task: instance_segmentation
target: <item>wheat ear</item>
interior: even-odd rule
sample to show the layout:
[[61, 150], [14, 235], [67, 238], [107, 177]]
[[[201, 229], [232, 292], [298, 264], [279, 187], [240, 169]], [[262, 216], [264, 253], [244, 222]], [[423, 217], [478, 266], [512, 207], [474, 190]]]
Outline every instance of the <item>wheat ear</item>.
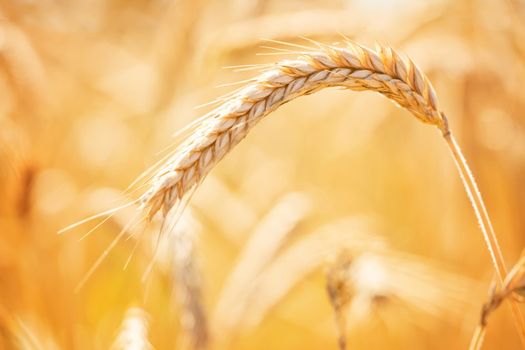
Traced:
[[505, 280], [501, 289], [502, 290], [496, 290], [496, 285], [491, 286], [489, 299], [483, 306], [481, 312], [480, 322], [476, 329], [471, 341], [469, 349], [472, 350], [477, 350], [481, 349], [486, 331], [489, 314], [490, 315], [500, 306], [504, 300], [514, 300], [523, 303], [525, 300], [525, 256], [522, 256], [510, 271]]
[[[410, 112], [419, 120], [437, 127], [447, 142], [457, 166], [485, 239], [501, 284], [506, 276], [505, 263], [487, 212], [473, 177], [450, 131], [446, 117], [440, 110], [435, 92], [428, 79], [411, 60], [403, 58], [391, 48], [381, 46], [375, 51], [348, 41], [345, 47], [317, 44], [315, 51], [307, 51], [311, 48], [299, 46], [305, 52], [298, 52], [299, 58], [292, 60], [283, 60], [268, 68], [242, 88], [219, 100], [220, 105], [197, 123], [193, 134], [176, 149], [175, 153], [157, 173], [152, 180], [150, 189], [141, 197], [142, 206], [150, 218], [161, 210], [164, 216], [209, 173], [213, 166], [238, 144], [261, 119], [282, 105], [298, 97], [329, 87], [341, 87], [357, 91], [376, 91]], [[523, 344], [525, 345], [525, 322], [514, 302], [512, 308]]]
[[211, 168], [245, 137], [251, 128], [264, 117], [285, 103], [299, 97], [327, 87], [341, 87], [359, 91], [367, 90], [379, 92], [409, 111], [423, 122], [437, 126], [445, 136], [450, 132], [445, 116], [439, 111], [437, 98], [433, 88], [427, 79], [412, 61], [404, 59], [392, 49], [381, 46], [377, 52], [349, 42], [348, 48], [321, 45], [318, 51], [310, 52], [302, 52], [298, 59], [280, 61], [249, 82], [247, 86], [224, 98], [222, 104], [200, 121], [193, 135], [180, 145], [173, 155], [153, 178], [150, 189], [141, 198], [144, 207], [150, 217], [161, 209], [164, 215], [210, 172]]

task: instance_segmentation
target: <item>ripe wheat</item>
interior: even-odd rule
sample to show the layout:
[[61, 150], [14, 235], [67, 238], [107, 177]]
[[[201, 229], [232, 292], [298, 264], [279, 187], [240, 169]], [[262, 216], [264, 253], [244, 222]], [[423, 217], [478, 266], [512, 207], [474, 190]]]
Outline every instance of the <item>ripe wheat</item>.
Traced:
[[213, 166], [247, 135], [249, 131], [264, 117], [285, 103], [303, 95], [309, 94], [324, 88], [338, 86], [358, 91], [367, 90], [379, 92], [410, 112], [422, 121], [437, 126], [445, 136], [449, 132], [446, 118], [439, 110], [437, 98], [433, 88], [428, 80], [412, 61], [402, 59], [400, 55], [390, 48], [382, 47], [376, 52], [355, 44], [349, 44], [349, 49], [330, 46], [321, 46], [318, 52], [304, 52], [299, 59], [281, 61], [272, 68], [265, 71], [243, 88], [226, 97], [224, 103], [210, 113], [198, 126], [195, 132], [179, 147], [174, 155], [153, 178], [151, 188], [142, 196], [141, 201], [150, 218], [161, 209], [164, 215], [209, 173]]
[[[246, 86], [218, 100], [220, 105], [207, 115], [189, 126], [194, 131], [152, 178], [149, 190], [141, 196], [140, 201], [146, 217], [150, 219], [160, 211], [165, 219], [173, 207], [184, 207], [184, 201], [212, 169], [233, 147], [239, 143], [260, 120], [282, 105], [298, 97], [329, 87], [341, 87], [357, 91], [375, 91], [385, 96], [409, 112], [422, 122], [433, 125], [440, 130], [450, 150], [484, 236], [495, 269], [502, 285], [507, 273], [505, 263], [494, 230], [473, 176], [450, 130], [444, 113], [440, 110], [435, 92], [428, 79], [411, 60], [402, 58], [394, 49], [381, 46], [375, 51], [348, 41], [345, 47], [317, 44], [317, 49], [296, 45], [300, 50], [298, 59], [281, 61], [268, 67], [258, 76], [248, 82]], [[516, 304], [511, 301], [512, 308], [521, 339], [525, 347], [525, 322]]]

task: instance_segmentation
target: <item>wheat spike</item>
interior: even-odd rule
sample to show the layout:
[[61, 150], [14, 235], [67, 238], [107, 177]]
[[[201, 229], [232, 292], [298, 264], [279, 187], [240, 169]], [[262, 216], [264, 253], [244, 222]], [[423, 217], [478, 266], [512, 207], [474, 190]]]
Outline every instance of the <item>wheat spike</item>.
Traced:
[[278, 62], [274, 67], [263, 72], [245, 87], [228, 96], [220, 106], [213, 110], [197, 129], [176, 151], [174, 155], [153, 178], [150, 189], [142, 196], [141, 201], [150, 218], [161, 209], [164, 215], [209, 173], [212, 167], [246, 136], [250, 129], [265, 116], [285, 103], [299, 97], [327, 87], [342, 87], [357, 91], [368, 90], [379, 92], [409, 111], [421, 121], [437, 126], [445, 134], [449, 133], [445, 116], [439, 111], [437, 98], [433, 88], [427, 79], [412, 61], [406, 60], [390, 48], [382, 47], [376, 52], [353, 43], [348, 43], [348, 47], [321, 46], [318, 51], [303, 52], [298, 59]]

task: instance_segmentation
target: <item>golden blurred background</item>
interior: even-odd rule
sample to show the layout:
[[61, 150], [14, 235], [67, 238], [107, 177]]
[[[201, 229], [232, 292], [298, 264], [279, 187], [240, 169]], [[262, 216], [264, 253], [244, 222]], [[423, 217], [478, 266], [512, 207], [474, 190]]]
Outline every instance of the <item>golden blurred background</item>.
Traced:
[[[348, 349], [462, 349], [468, 346], [494, 275], [489, 255], [449, 153], [434, 128], [423, 125], [379, 95], [328, 89], [291, 103], [276, 111], [216, 167], [195, 193], [177, 228], [183, 234], [158, 240], [158, 221], [117, 244], [82, 287], [74, 291], [91, 267], [135, 213], [134, 207], [122, 210], [84, 239], [93, 222], [59, 236], [56, 232], [67, 225], [135, 198], [141, 190], [123, 194], [130, 183], [168, 151], [178, 130], [211, 108], [195, 108], [235, 88], [222, 85], [242, 81], [257, 73], [224, 67], [271, 62], [287, 56], [264, 46], [285, 47], [262, 39], [308, 44], [302, 36], [328, 43], [342, 41], [341, 33], [365, 45], [389, 44], [410, 56], [430, 78], [476, 176], [491, 215], [509, 266], [516, 262], [525, 244], [525, 89], [525, 1], [519, 0], [56, 0], [9, 0], [0, 2], [0, 349], [337, 349], [338, 331], [345, 333]], [[516, 349], [521, 346], [506, 305], [491, 315], [484, 348]], [[345, 325], [338, 328], [329, 297], [331, 274], [346, 255], [348, 261], [338, 271], [346, 276]]]

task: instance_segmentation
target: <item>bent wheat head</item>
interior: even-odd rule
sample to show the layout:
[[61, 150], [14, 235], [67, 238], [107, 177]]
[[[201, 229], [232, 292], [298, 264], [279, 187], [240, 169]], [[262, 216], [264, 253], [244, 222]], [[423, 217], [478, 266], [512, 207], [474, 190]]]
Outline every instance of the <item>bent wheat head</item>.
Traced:
[[[507, 274], [503, 255], [482, 198], [470, 169], [449, 129], [446, 117], [440, 110], [434, 89], [428, 80], [411, 60], [403, 58], [391, 48], [381, 47], [374, 51], [349, 41], [345, 47], [317, 44], [318, 50], [301, 52], [297, 59], [281, 61], [265, 70], [258, 76], [248, 82], [246, 86], [218, 100], [219, 106], [190, 126], [194, 127], [193, 134], [177, 148], [174, 154], [153, 177], [150, 188], [140, 199], [146, 218], [150, 219], [161, 210], [164, 219], [173, 207], [177, 207], [184, 197], [203, 180], [215, 164], [246, 136], [249, 131], [264, 117], [282, 105], [298, 97], [329, 87], [341, 87], [357, 91], [369, 90], [380, 93], [410, 112], [421, 121], [435, 126], [440, 130], [450, 150], [483, 234], [495, 269], [502, 285]], [[525, 345], [525, 321], [515, 302], [510, 301], [522, 342]]]
[[211, 168], [245, 137], [251, 128], [264, 117], [283, 104], [303, 95], [309, 94], [324, 88], [337, 86], [357, 91], [368, 90], [379, 92], [410, 112], [423, 122], [437, 126], [444, 134], [449, 133], [446, 118], [439, 110], [437, 98], [432, 85], [412, 61], [404, 59], [392, 49], [387, 47], [379, 47], [377, 52], [349, 42], [348, 47], [322, 46], [315, 52], [303, 52], [298, 59], [280, 61], [255, 78], [245, 87], [225, 98], [222, 104], [210, 113], [197, 128], [194, 134], [179, 147], [174, 155], [154, 177], [149, 191], [142, 196], [141, 201], [150, 218], [160, 210], [164, 215], [210, 172]]

